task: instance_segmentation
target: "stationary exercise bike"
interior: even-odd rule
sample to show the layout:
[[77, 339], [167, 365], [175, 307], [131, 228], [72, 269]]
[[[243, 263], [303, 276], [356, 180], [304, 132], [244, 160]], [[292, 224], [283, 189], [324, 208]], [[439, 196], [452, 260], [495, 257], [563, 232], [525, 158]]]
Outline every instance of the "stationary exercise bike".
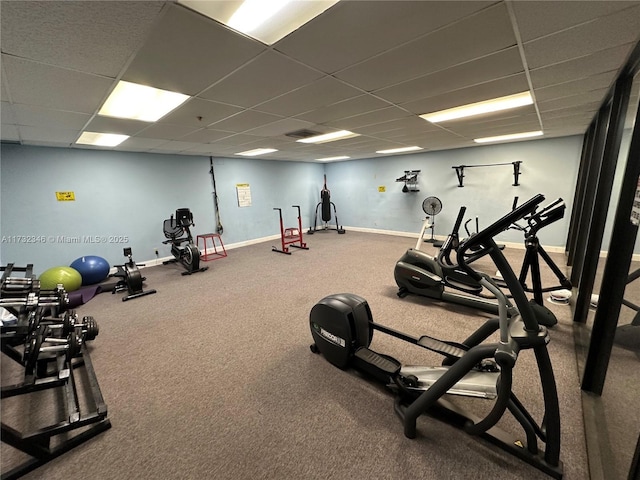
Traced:
[[126, 246], [123, 250], [124, 256], [128, 258], [128, 262], [122, 265], [116, 265], [117, 271], [112, 276], [120, 279], [112, 289], [112, 294], [127, 290], [128, 294], [122, 297], [122, 301], [126, 301], [143, 296], [156, 293], [156, 289], [143, 291], [143, 283], [145, 279], [137, 267], [145, 265], [143, 264], [136, 264], [132, 258], [132, 249]]
[[[311, 346], [312, 352], [322, 354], [327, 361], [342, 369], [353, 368], [386, 385], [395, 395], [394, 410], [401, 420], [406, 438], [416, 438], [417, 418], [424, 413], [447, 422], [472, 435], [477, 435], [556, 479], [563, 476], [563, 467], [559, 457], [561, 436], [559, 405], [555, 380], [547, 345], [551, 339], [548, 330], [539, 324], [535, 313], [518, 279], [493, 238], [534, 209], [545, 197], [538, 195], [458, 246], [456, 265], [451, 259], [455, 238], [449, 236], [439, 253], [438, 260], [444, 268], [458, 267], [497, 297], [500, 317], [489, 320], [461, 343], [440, 340], [426, 335], [418, 338], [374, 322], [367, 300], [349, 293], [326, 296], [310, 311], [310, 328], [314, 342]], [[436, 367], [406, 366], [391, 356], [369, 349], [375, 330], [444, 356], [442, 364]], [[514, 368], [517, 360], [527, 350], [533, 351], [539, 378], [528, 381], [540, 386], [543, 400], [540, 420], [536, 420], [512, 390]], [[504, 278], [515, 303], [511, 305], [505, 294], [490, 278], [475, 271], [469, 266], [467, 253], [478, 248], [483, 255], [489, 255]], [[452, 400], [457, 395], [493, 401], [485, 416], [467, 412]], [[508, 409], [522, 430], [517, 436], [506, 432], [496, 426]], [[488, 340], [494, 334], [499, 334], [499, 341]]]
[[[324, 175], [324, 186], [320, 193], [321, 198], [321, 202], [318, 203], [316, 207], [314, 219], [314, 226], [308, 230], [307, 234], [312, 234], [318, 231], [324, 231], [335, 230], [339, 234], [344, 234], [346, 231], [339, 224], [337, 216], [335, 204], [330, 199], [330, 190], [327, 188], [326, 175]], [[335, 228], [329, 226], [329, 222], [331, 219], [331, 207], [333, 207], [333, 213], [336, 225]], [[321, 206], [321, 218], [323, 223], [321, 227], [317, 227], [318, 213]]]
[[193, 242], [192, 235], [190, 231], [190, 227], [195, 225], [193, 221], [193, 216], [188, 208], [180, 208], [176, 210], [175, 215], [171, 215], [170, 219], [165, 219], [163, 225], [164, 235], [168, 240], [163, 241], [164, 244], [171, 244], [171, 253], [175, 258], [171, 260], [163, 262], [164, 264], [179, 262], [186, 270], [182, 275], [190, 275], [194, 273], [206, 271], [209, 267], [200, 267], [200, 253], [198, 247]]

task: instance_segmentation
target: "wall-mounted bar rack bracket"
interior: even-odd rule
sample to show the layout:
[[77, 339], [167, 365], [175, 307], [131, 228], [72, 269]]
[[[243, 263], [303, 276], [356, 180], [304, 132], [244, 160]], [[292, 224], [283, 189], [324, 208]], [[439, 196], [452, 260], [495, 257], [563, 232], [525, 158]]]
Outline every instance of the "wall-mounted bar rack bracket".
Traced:
[[454, 166], [451, 168], [455, 169], [458, 182], [458, 187], [463, 187], [464, 172], [464, 168], [485, 167], [497, 166], [504, 165], [513, 165], [514, 182], [511, 186], [519, 186], [520, 167], [521, 161], [513, 161], [515, 162], [505, 163], [488, 164], [478, 165], [466, 165]]

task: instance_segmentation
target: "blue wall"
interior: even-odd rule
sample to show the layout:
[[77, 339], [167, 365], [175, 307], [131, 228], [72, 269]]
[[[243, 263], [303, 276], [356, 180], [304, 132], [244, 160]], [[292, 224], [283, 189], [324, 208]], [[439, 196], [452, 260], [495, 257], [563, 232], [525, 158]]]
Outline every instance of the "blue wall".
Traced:
[[[466, 219], [478, 216], [481, 229], [510, 211], [515, 195], [520, 203], [538, 193], [545, 194], [548, 203], [561, 196], [566, 201], [567, 209], [564, 219], [544, 229], [539, 236], [544, 245], [565, 246], [581, 151], [582, 137], [572, 136], [444, 151], [419, 153], [408, 155], [334, 163], [327, 165], [327, 175], [332, 187], [332, 196], [337, 205], [340, 220], [344, 225], [385, 230], [395, 230], [419, 233], [425, 215], [422, 209], [422, 202], [428, 196], [436, 196], [442, 201], [443, 210], [435, 219], [435, 234], [443, 237], [449, 233], [461, 206], [467, 206]], [[404, 175], [404, 170], [419, 170], [419, 193], [402, 193], [403, 183], [394, 181]], [[464, 187], [460, 188], [453, 166], [490, 164], [509, 163], [501, 166], [465, 168]], [[499, 239], [509, 242], [522, 242], [522, 232], [506, 231]], [[512, 186], [514, 179], [512, 164], [521, 160], [519, 186]], [[378, 191], [381, 186], [386, 188], [385, 192]]]
[[[418, 233], [424, 216], [421, 206], [425, 197], [435, 195], [443, 201], [443, 211], [436, 219], [436, 236], [448, 234], [461, 205], [467, 206], [467, 219], [479, 216], [481, 228], [506, 213], [516, 195], [523, 201], [537, 193], [546, 194], [548, 201], [563, 196], [569, 207], [563, 220], [547, 228], [540, 236], [544, 245], [564, 246], [566, 238], [581, 149], [581, 137], [566, 137], [454, 150], [324, 164], [253, 159], [215, 158], [214, 164], [225, 246], [279, 234], [278, 214], [272, 208], [282, 207], [285, 226], [296, 225], [296, 211], [291, 205], [302, 205], [303, 226], [311, 225], [325, 174], [340, 223], [346, 227]], [[1, 210], [0, 229], [0, 263], [34, 264], [37, 274], [55, 265], [67, 265], [82, 255], [98, 255], [107, 259], [112, 266], [123, 262], [122, 247], [131, 246], [137, 262], [154, 260], [156, 247], [160, 258], [170, 256], [168, 247], [163, 244], [162, 221], [181, 206], [191, 208], [196, 225], [192, 234], [216, 232], [209, 157], [41, 147], [2, 144], [0, 161]], [[520, 186], [513, 187], [512, 165], [465, 169], [464, 187], [460, 189], [452, 166], [510, 162], [522, 160]], [[402, 193], [403, 183], [395, 181], [404, 170], [420, 170], [418, 193]], [[252, 207], [238, 207], [236, 184], [250, 184]], [[54, 193], [59, 191], [74, 191], [76, 200], [72, 202], [58, 202]], [[522, 233], [505, 232], [503, 241], [522, 243]], [[37, 243], [13, 242], [12, 238], [25, 236]]]
[[[0, 253], [0, 263], [33, 264], [37, 274], [52, 266], [68, 265], [75, 259], [84, 255], [100, 255], [112, 265], [123, 263], [123, 247], [132, 246], [135, 259], [140, 262], [156, 258], [155, 249], [159, 250], [159, 258], [170, 256], [169, 248], [163, 244], [162, 222], [179, 207], [191, 208], [196, 225], [192, 234], [216, 232], [209, 157], [135, 153], [95, 150], [34, 147], [14, 145], [1, 145], [1, 209], [0, 232], [3, 241]], [[303, 205], [303, 224], [309, 225], [312, 208], [318, 202], [318, 193], [308, 188], [312, 182], [321, 183], [324, 166], [317, 164], [268, 161], [253, 159], [214, 159], [214, 163], [225, 245], [279, 234], [278, 216], [273, 207], [282, 207], [285, 226], [296, 225], [296, 212], [290, 205], [297, 204]], [[235, 186], [241, 183], [250, 185], [253, 206], [239, 208]], [[58, 202], [54, 194], [60, 191], [75, 192], [75, 201]]]

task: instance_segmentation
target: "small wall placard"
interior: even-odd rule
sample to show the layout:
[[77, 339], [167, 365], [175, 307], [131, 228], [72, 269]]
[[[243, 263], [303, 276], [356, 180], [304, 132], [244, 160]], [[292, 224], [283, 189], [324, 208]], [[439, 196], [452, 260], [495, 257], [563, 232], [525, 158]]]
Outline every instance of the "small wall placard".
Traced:
[[65, 192], [55, 192], [57, 201], [75, 201], [75, 195], [73, 191], [69, 191]]

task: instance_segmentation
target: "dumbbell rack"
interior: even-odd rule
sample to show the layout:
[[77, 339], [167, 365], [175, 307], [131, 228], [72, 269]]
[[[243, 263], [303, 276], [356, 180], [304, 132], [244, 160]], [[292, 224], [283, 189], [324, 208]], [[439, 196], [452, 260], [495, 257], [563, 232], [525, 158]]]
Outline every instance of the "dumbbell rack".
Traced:
[[[24, 351], [37, 332], [57, 332], [61, 339], [74, 326], [73, 319], [67, 314], [64, 318], [44, 316], [45, 311], [53, 312], [57, 315], [66, 308], [67, 293], [61, 288], [49, 291], [40, 290], [39, 283], [32, 274], [33, 266], [19, 267], [10, 264], [0, 269], [3, 273], [0, 284], [0, 306], [6, 308], [17, 317], [17, 324], [0, 326], [0, 350], [8, 357], [24, 367], [24, 375], [20, 383], [0, 386], [2, 404], [8, 404], [6, 399], [23, 395], [35, 395], [19, 404], [13, 404], [26, 419], [35, 413], [29, 406], [43, 407], [48, 415], [48, 405], [38, 401], [38, 396], [50, 389], [59, 389], [49, 392], [51, 397], [62, 400], [57, 410], [62, 415], [53, 415], [56, 419], [50, 424], [25, 431], [21, 431], [4, 422], [7, 417], [3, 411], [1, 426], [1, 441], [31, 457], [1, 474], [2, 480], [18, 478], [112, 427], [108, 417], [106, 407], [85, 342], [80, 342], [71, 356], [61, 348], [59, 352], [53, 351], [38, 355], [35, 360], [26, 360]], [[24, 278], [15, 278], [14, 272], [24, 272]]]

